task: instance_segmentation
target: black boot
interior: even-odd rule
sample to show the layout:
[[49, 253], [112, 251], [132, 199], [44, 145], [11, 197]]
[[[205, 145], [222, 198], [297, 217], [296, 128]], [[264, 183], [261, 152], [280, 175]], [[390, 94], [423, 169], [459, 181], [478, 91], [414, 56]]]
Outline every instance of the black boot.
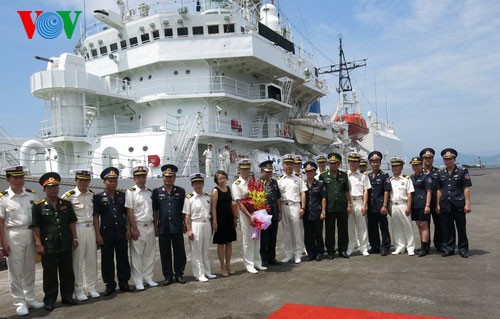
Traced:
[[420, 251], [418, 255], [418, 257], [422, 257], [427, 255], [429, 252], [430, 248], [430, 244], [427, 242], [422, 242]]

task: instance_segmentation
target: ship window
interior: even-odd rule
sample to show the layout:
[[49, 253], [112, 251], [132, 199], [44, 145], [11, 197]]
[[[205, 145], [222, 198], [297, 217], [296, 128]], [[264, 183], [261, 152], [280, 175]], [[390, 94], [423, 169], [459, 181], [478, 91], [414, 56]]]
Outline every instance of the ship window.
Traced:
[[134, 148], [133, 147], [129, 147], [128, 150], [129, 152], [133, 152], [134, 150]]
[[97, 49], [91, 49], [92, 58], [93, 56], [94, 58], [97, 57], [98, 53], [97, 54]]
[[182, 109], [178, 109], [177, 112], [177, 114], [180, 114], [178, 115], [182, 114]]
[[173, 72], [174, 75], [178, 75], [179, 72], [176, 70]]
[[193, 35], [203, 35], [204, 33], [203, 26], [196, 26], [192, 28]]
[[208, 28], [208, 34], [215, 34], [219, 33], [219, 25], [209, 25]]
[[160, 38], [159, 34], [159, 30], [155, 30], [152, 32], [153, 38], [154, 40], [158, 40]]
[[179, 27], [181, 28], [177, 28], [177, 35], [180, 36], [188, 36], [188, 28], [186, 27]]
[[143, 151], [147, 151], [148, 150], [148, 146], [143, 146], [142, 150], [143, 148]]
[[224, 27], [224, 33], [234, 33], [235, 31], [235, 24], [226, 24], [222, 27]]
[[146, 43], [150, 41], [150, 38], [149, 33], [145, 33], [147, 34], [142, 34], [141, 37], [141, 41], [142, 43]]
[[100, 51], [101, 55], [103, 55], [107, 54], [107, 50], [108, 51], [106, 46], [102, 46], [101, 48], [100, 46]]
[[140, 77], [140, 79], [138, 79], [142, 82], [143, 81], [143, 77]]
[[191, 72], [188, 68], [185, 72], [188, 76]]
[[133, 37], [129, 39], [130, 45], [131, 47], [136, 46], [138, 45], [138, 41], [137, 37]]
[[245, 32], [245, 28], [243, 27], [241, 27], [240, 30], [243, 35]]
[[152, 77], [152, 75], [150, 75], [149, 74], [148, 79], [151, 79]]
[[110, 44], [110, 50], [111, 52], [115, 52], [118, 51], [118, 45], [117, 43], [114, 43]]
[[121, 49], [126, 49], [127, 47], [127, 41], [125, 40], [121, 40], [120, 43]]
[[164, 28], [164, 33], [165, 37], [173, 37], [173, 29], [171, 28], [166, 28], [165, 30]]

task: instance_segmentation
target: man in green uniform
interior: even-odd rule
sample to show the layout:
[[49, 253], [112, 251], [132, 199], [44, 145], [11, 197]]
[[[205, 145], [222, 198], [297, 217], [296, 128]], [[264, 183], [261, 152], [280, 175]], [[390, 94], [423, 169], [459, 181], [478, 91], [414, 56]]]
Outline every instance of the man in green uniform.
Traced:
[[338, 252], [340, 257], [349, 258], [346, 252], [349, 239], [348, 236], [348, 214], [351, 213], [351, 204], [349, 181], [347, 174], [339, 169], [342, 158], [338, 153], [329, 153], [328, 159], [330, 170], [325, 172], [320, 175], [319, 179], [323, 181], [325, 185], [327, 194], [327, 212], [325, 222], [325, 242], [327, 250], [327, 258], [333, 259], [335, 254], [335, 223], [337, 223], [338, 235]]
[[60, 281], [61, 299], [63, 304], [72, 305], [76, 305], [76, 301], [73, 298], [75, 279], [72, 264], [72, 249], [78, 248], [78, 241], [75, 229], [76, 216], [70, 201], [58, 198], [60, 178], [58, 173], [50, 172], [45, 174], [40, 178], [39, 182], [43, 187], [46, 197], [33, 205], [32, 212], [32, 222], [31, 227], [33, 231], [37, 253], [42, 255], [44, 301], [45, 309], [49, 311], [53, 310], [58, 294], [58, 276]]

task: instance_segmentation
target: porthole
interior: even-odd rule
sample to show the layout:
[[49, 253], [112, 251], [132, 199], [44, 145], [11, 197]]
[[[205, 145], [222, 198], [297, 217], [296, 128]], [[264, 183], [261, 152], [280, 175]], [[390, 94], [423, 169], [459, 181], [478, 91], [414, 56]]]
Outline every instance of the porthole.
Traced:
[[148, 151], [148, 146], [143, 146], [143, 148], [142, 148], [144, 152]]
[[191, 72], [189, 69], [185, 71], [185, 72], [188, 76]]
[[138, 80], [143, 81], [143, 77], [139, 77], [141, 78]]
[[149, 74], [148, 79], [151, 79], [152, 77], [152, 75], [150, 75]]
[[133, 147], [129, 147], [128, 150], [129, 152], [133, 152], [134, 150], [134, 148]]
[[178, 75], [179, 72], [176, 70], [173, 72], [174, 75]]
[[178, 109], [177, 112], [178, 114], [182, 114], [182, 109]]

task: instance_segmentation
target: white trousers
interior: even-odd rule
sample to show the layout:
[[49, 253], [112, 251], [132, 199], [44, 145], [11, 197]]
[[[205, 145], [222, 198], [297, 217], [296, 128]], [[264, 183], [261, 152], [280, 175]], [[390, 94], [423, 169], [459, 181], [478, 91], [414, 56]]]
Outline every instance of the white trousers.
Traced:
[[210, 221], [200, 222], [193, 220], [191, 226], [194, 238], [193, 240], [190, 240], [191, 254], [191, 260], [193, 276], [196, 278], [198, 278], [207, 274], [211, 273], [211, 269], [208, 255], [212, 230], [211, 227]]
[[206, 177], [210, 177], [211, 175], [211, 169], [212, 163], [212, 159], [210, 158], [211, 159], [206, 159], [205, 162], [205, 173]]
[[153, 222], [146, 223], [136, 222], [139, 233], [139, 236], [137, 240], [131, 240], [129, 245], [130, 249], [131, 274], [131, 278], [135, 285], [143, 284], [144, 281], [152, 281], [154, 272], [155, 254], [155, 238]]
[[366, 216], [367, 215], [363, 216], [361, 210], [363, 206], [363, 198], [357, 199], [352, 199], [352, 213], [348, 217], [348, 233], [349, 239], [347, 251], [347, 254], [351, 254], [357, 244], [361, 253], [368, 252], [368, 236]]
[[20, 227], [6, 228], [5, 231], [6, 240], [11, 250], [11, 254], [7, 259], [8, 271], [10, 282], [10, 290], [15, 306], [27, 305], [27, 302], [33, 301], [35, 296], [34, 290], [35, 284], [35, 257], [36, 251], [32, 231], [27, 227]]
[[282, 227], [284, 236], [284, 240], [285, 258], [289, 259], [294, 258], [301, 258], [304, 250], [304, 246], [303, 223], [300, 217], [300, 203], [295, 203], [291, 205], [286, 205], [284, 202], [282, 205]]
[[414, 252], [415, 248], [415, 242], [413, 230], [410, 216], [406, 216], [405, 211], [408, 205], [404, 204], [393, 205], [391, 210], [392, 211], [391, 224], [392, 237], [395, 244], [396, 249], [405, 249], [409, 252]]
[[76, 232], [78, 239], [78, 248], [73, 250], [73, 268], [75, 279], [75, 294], [78, 294], [82, 293], [86, 295], [90, 292], [96, 290], [97, 278], [97, 252], [95, 231], [93, 226], [90, 222], [89, 224], [76, 224]]
[[255, 267], [259, 268], [262, 266], [262, 262], [260, 254], [260, 239], [252, 239], [253, 226], [251, 226], [249, 219], [244, 213], [240, 212], [240, 221], [242, 233], [243, 251], [243, 258], [244, 264], [247, 270]]

